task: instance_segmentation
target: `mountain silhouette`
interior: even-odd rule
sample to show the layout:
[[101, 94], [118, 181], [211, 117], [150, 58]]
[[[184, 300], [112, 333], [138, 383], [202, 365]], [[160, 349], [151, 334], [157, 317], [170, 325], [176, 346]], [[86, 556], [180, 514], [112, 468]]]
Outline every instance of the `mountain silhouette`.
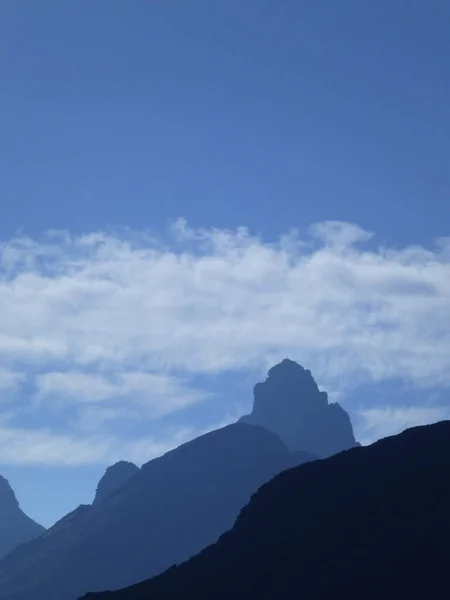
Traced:
[[133, 476], [139, 473], [140, 469], [133, 463], [125, 461], [120, 461], [107, 468], [104, 475], [99, 482], [93, 504], [97, 504], [103, 501], [118, 489]]
[[317, 458], [305, 452], [291, 453], [277, 436], [261, 427], [237, 423], [202, 436], [146, 464], [113, 493], [91, 506], [82, 506], [56, 524], [38, 539], [18, 549], [0, 562], [0, 599], [11, 600], [72, 600], [89, 591], [122, 587], [161, 572], [175, 562], [183, 561], [217, 540], [222, 533], [231, 528], [239, 512], [256, 489], [284, 469]]
[[40, 525], [24, 514], [20, 507], [14, 492], [6, 479], [0, 476], [0, 558], [2, 558], [11, 552], [14, 548], [35, 538], [45, 531], [45, 528]]
[[324, 458], [358, 445], [355, 439], [350, 418], [344, 409], [337, 403], [328, 404], [327, 392], [320, 391], [310, 371], [291, 360], [286, 359], [269, 370], [267, 379], [262, 383], [257, 383], [254, 388], [254, 403], [252, 413], [241, 418], [241, 422], [262, 426], [278, 435], [290, 450], [303, 450]]
[[240, 422], [202, 436], [144, 465], [140, 470], [130, 463], [121, 462], [108, 469], [99, 484], [95, 500], [91, 506], [81, 506], [50, 528], [42, 538], [20, 548], [0, 563], [0, 600], [71, 600], [89, 591], [120, 588], [160, 573], [173, 564], [186, 560], [217, 540], [221, 534], [231, 528], [241, 509], [260, 486], [285, 469], [319, 458], [319, 454], [311, 452], [312, 447], [321, 449], [321, 456], [355, 445], [350, 419], [342, 409], [328, 405], [326, 394], [319, 391], [310, 373], [292, 361], [286, 360], [270, 370], [266, 383], [256, 385], [254, 412]]
[[433, 425], [414, 428], [366, 447], [353, 449], [324, 460], [312, 462], [283, 472], [261, 487], [241, 513], [232, 530], [222, 535], [218, 542], [178, 567], [173, 567], [154, 579], [116, 592], [85, 595], [85, 600], [198, 600], [253, 599], [264, 600], [305, 598], [309, 600], [360, 599], [439, 598], [448, 587], [448, 567], [450, 560], [450, 420]]

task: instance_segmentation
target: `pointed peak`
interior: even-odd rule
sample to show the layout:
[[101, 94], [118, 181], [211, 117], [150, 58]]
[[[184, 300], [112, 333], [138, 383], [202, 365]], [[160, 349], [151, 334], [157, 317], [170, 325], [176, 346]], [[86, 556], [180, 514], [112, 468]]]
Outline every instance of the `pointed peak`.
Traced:
[[10, 508], [16, 509], [20, 507], [14, 492], [7, 479], [0, 475], [0, 511], [3, 512], [7, 509]]
[[43, 533], [46, 530], [22, 512], [15, 494], [7, 479], [1, 476], [0, 477], [0, 560], [20, 545], [30, 541]]

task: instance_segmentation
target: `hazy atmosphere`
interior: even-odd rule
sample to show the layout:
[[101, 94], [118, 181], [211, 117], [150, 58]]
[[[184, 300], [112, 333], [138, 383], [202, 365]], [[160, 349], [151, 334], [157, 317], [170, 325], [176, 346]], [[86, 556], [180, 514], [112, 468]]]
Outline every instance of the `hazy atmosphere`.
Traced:
[[0, 473], [9, 480], [25, 513], [46, 527], [82, 503], [91, 503], [104, 468], [122, 459], [139, 465], [209, 431], [233, 423], [253, 407], [253, 385], [266, 379], [269, 368], [287, 357], [311, 371], [320, 389], [349, 413], [357, 440], [363, 445], [413, 426], [450, 419], [450, 71], [450, 3], [438, 0], [423, 1], [199, 0], [90, 2], [5, 0], [0, 6]]

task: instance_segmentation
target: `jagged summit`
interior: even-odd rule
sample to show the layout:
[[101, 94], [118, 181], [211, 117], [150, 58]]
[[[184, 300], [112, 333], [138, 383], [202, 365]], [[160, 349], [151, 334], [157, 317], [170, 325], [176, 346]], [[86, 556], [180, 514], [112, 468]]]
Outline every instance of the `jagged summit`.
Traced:
[[288, 358], [284, 358], [282, 361], [270, 368], [268, 372], [268, 376], [276, 376], [278, 373], [282, 376], [288, 374], [297, 375], [305, 381], [310, 381], [316, 389], [318, 389], [309, 369], [306, 369], [298, 363]]
[[9, 483], [4, 477], [0, 476], [0, 558], [2, 558], [19, 545], [29, 541], [38, 536], [45, 531], [44, 527], [36, 523], [22, 512], [14, 492]]
[[125, 461], [120, 461], [107, 468], [97, 487], [95, 498], [93, 504], [97, 504], [102, 501], [113, 493], [134, 475], [138, 473], [141, 470], [133, 463]]
[[319, 389], [310, 371], [304, 368], [296, 362], [286, 358], [269, 370], [267, 379], [263, 382], [257, 383], [254, 388], [254, 403], [252, 413], [241, 418], [242, 422], [262, 426], [279, 435], [290, 450], [304, 450], [323, 458], [357, 445], [349, 415], [338, 403], [329, 404], [327, 393]]

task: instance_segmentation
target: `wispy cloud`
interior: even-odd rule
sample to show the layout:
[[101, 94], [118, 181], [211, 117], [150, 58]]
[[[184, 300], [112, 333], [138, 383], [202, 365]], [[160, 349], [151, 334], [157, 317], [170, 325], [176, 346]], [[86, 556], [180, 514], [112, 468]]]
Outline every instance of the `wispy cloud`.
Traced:
[[55, 402], [66, 406], [74, 403], [78, 405], [89, 404], [103, 404], [107, 402], [110, 407], [113, 400], [126, 401], [129, 406], [139, 407], [146, 416], [160, 417], [207, 398], [208, 394], [191, 388], [176, 377], [143, 372], [118, 372], [107, 375], [101, 374], [84, 373], [80, 371], [61, 371], [59, 372], [47, 372], [35, 377], [35, 383], [37, 390], [36, 398], [40, 404]]
[[[313, 225], [305, 239], [292, 232], [269, 244], [242, 227], [234, 231], [214, 229], [192, 230], [183, 219], [173, 225], [170, 239], [159, 240], [147, 234], [127, 231], [73, 236], [66, 232], [52, 232], [40, 239], [21, 237], [0, 244], [0, 388], [17, 392], [17, 402], [26, 403], [26, 393], [19, 394], [20, 386], [27, 383], [29, 398], [47, 409], [79, 406], [78, 423], [104, 423], [128, 415], [136, 419], [157, 418], [204, 399], [206, 394], [192, 386], [191, 378], [203, 374], [220, 374], [233, 369], [259, 368], [288, 355], [310, 368], [321, 383], [340, 393], [362, 381], [383, 381], [397, 375], [412, 385], [450, 387], [450, 239], [439, 240], [433, 248], [414, 247], [398, 248], [375, 247], [373, 235], [350, 223], [328, 222]], [[112, 451], [108, 441], [91, 445], [87, 456], [96, 457]], [[69, 452], [70, 443], [61, 438], [59, 455]], [[29, 448], [34, 438], [27, 436]]]

